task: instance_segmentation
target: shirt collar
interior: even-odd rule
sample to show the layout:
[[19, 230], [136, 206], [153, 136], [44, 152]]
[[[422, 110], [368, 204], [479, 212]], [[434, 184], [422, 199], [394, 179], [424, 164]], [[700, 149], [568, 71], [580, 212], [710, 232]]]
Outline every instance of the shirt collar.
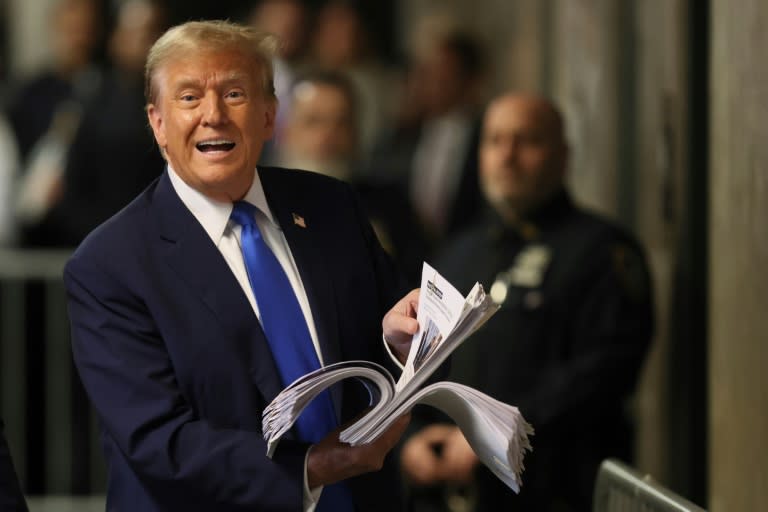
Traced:
[[[173, 187], [182, 201], [202, 226], [213, 242], [217, 245], [225, 233], [233, 207], [232, 203], [217, 201], [205, 195], [187, 184], [168, 163], [168, 172]], [[243, 200], [257, 207], [275, 227], [279, 229], [279, 224], [275, 221], [267, 202], [266, 197], [260, 179], [259, 173], [256, 171], [251, 185]]]

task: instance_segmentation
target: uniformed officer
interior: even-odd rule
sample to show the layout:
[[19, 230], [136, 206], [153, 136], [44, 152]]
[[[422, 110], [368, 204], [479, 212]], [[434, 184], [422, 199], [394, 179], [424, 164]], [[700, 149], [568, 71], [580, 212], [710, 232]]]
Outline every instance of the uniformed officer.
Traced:
[[650, 278], [643, 252], [637, 241], [618, 225], [575, 205], [565, 187], [568, 152], [561, 115], [549, 101], [533, 95], [507, 94], [492, 102], [486, 112], [480, 151], [481, 187], [491, 208], [488, 216], [449, 244], [435, 263], [436, 269], [465, 294], [476, 280], [487, 285], [502, 309], [454, 353], [450, 379], [473, 386], [497, 399], [517, 406], [535, 430], [532, 452], [526, 456], [521, 492], [517, 496], [480, 463], [455, 425], [432, 422], [410, 437], [401, 451], [402, 469], [414, 498], [414, 510], [460, 510], [589, 511], [597, 467], [605, 457], [616, 456], [632, 462], [632, 422], [626, 411], [653, 334], [653, 313]]

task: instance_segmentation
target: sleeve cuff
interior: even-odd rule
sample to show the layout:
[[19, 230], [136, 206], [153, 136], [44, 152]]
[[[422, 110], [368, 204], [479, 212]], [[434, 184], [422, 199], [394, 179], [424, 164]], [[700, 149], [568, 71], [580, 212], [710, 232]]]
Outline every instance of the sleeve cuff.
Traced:
[[384, 344], [385, 348], [385, 349], [393, 362], [402, 370], [404, 369], [404, 366], [399, 360], [393, 352], [383, 333], [382, 334], [382, 340]]
[[324, 486], [319, 486], [311, 490], [308, 485], [307, 468], [308, 457], [312, 447], [307, 450], [304, 463], [303, 508], [303, 512], [314, 512], [322, 492]]

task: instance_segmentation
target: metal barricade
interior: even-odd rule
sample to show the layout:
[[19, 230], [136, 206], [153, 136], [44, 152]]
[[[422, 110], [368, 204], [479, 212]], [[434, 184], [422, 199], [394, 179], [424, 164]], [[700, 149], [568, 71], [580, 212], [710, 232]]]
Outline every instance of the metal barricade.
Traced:
[[649, 475], [644, 475], [633, 468], [615, 459], [606, 459], [601, 465], [598, 472], [595, 487], [593, 503], [593, 512], [706, 512], [705, 510], [671, 491], [652, 479]]
[[104, 512], [106, 505], [106, 501], [104, 496], [99, 495], [97, 496], [81, 496], [77, 497], [71, 496], [55, 496], [33, 497], [28, 499], [29, 512]]
[[6, 424], [6, 434], [22, 486], [28, 495], [70, 494], [102, 494], [105, 488], [105, 472], [94, 415], [73, 365], [62, 272], [70, 251], [7, 250], [0, 250], [0, 412]]

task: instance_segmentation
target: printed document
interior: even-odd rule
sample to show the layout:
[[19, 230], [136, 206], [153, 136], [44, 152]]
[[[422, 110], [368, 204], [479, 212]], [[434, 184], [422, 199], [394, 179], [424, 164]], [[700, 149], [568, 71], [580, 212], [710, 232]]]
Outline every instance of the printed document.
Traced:
[[425, 381], [461, 343], [465, 341], [499, 309], [477, 282], [465, 298], [429, 264], [424, 262], [417, 315], [419, 330], [414, 336], [405, 366], [398, 382], [383, 366], [367, 361], [349, 361], [326, 366], [300, 378], [285, 388], [266, 408], [263, 415], [263, 435], [268, 444], [268, 456], [272, 456], [282, 436], [291, 427], [306, 405], [324, 389], [344, 379], [355, 378], [365, 385], [371, 397], [372, 409], [340, 433], [339, 440], [354, 445], [368, 443], [376, 439], [398, 418], [418, 404], [428, 405], [443, 411], [455, 422], [481, 461], [515, 492], [519, 492], [525, 451], [532, 449], [528, 438], [534, 431], [516, 407], [499, 401], [468, 386], [448, 381], [436, 382], [422, 387]]

